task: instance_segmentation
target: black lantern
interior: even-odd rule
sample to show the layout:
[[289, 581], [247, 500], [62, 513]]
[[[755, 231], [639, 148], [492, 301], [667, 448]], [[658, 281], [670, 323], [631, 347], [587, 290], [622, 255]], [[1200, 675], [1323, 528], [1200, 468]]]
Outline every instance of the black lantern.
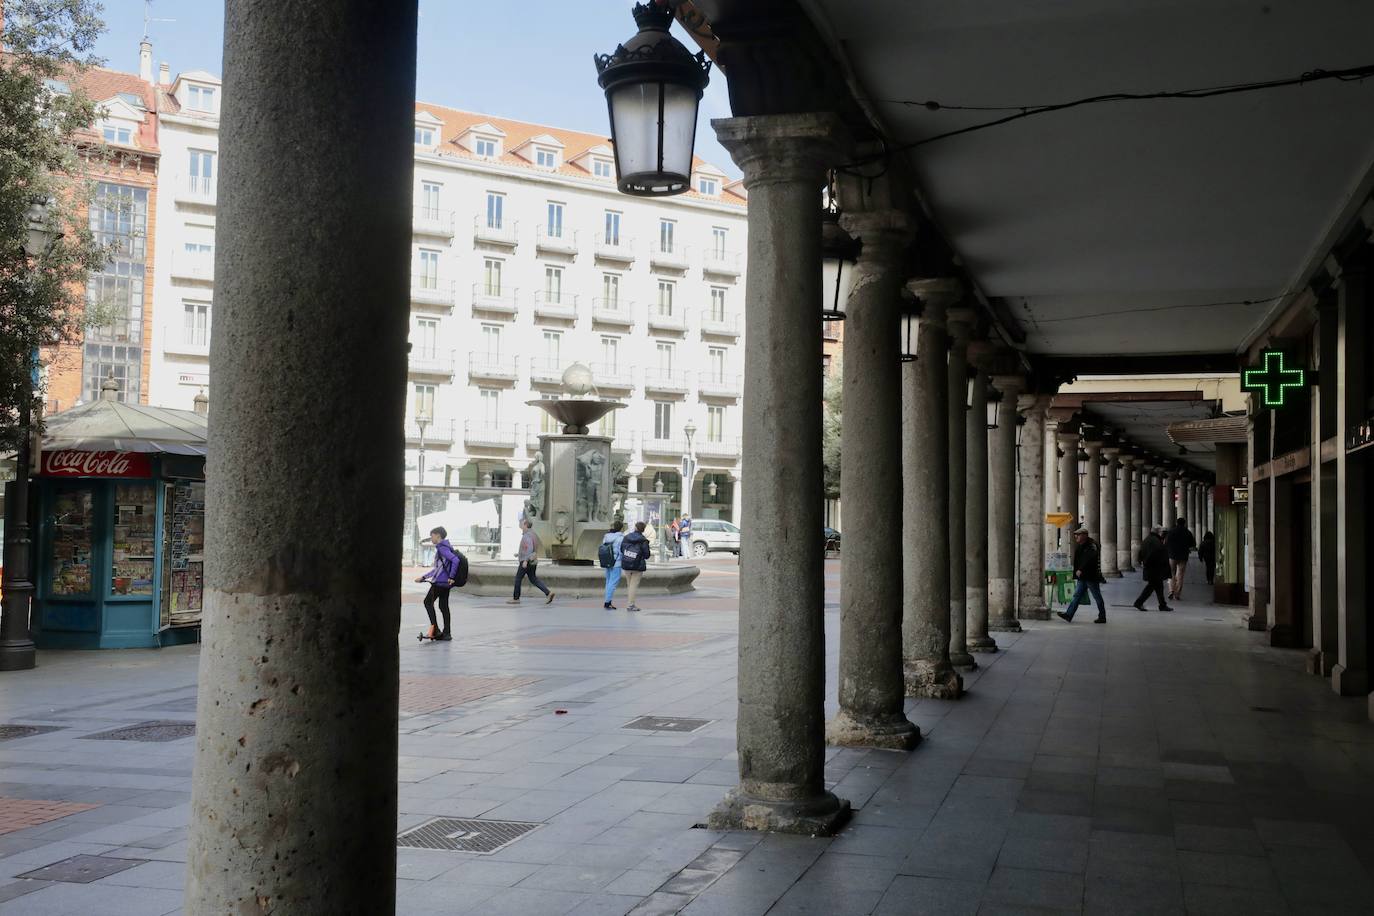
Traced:
[[995, 389], [989, 389], [987, 393], [986, 406], [986, 424], [988, 430], [993, 430], [998, 428], [998, 413], [1003, 396], [1001, 392]]
[[1085, 476], [1087, 471], [1088, 459], [1088, 455], [1085, 450], [1080, 449], [1077, 454], [1077, 459], [1078, 475], [1081, 481]]
[[640, 32], [610, 54], [594, 55], [599, 84], [606, 94], [620, 192], [638, 196], [665, 196], [689, 191], [698, 107], [709, 78], [710, 62], [703, 51], [693, 55], [668, 32], [674, 17], [668, 3], [651, 1], [634, 5], [633, 15]]
[[854, 268], [861, 250], [861, 243], [850, 236], [839, 224], [840, 213], [834, 183], [834, 175], [832, 171], [822, 210], [821, 241], [822, 271], [822, 289], [821, 316], [824, 321], [841, 320], [845, 319], [845, 307], [853, 280]]
[[1019, 449], [1022, 444], [1022, 440], [1025, 428], [1028, 422], [1026, 415], [1018, 412], [1016, 416], [1016, 445]]
[[971, 410], [973, 406], [975, 385], [977, 374], [977, 370], [971, 366], [966, 369], [966, 409]]
[[919, 298], [913, 297], [903, 297], [902, 302], [902, 308], [899, 321], [900, 331], [900, 341], [899, 346], [901, 362], [911, 362], [917, 360], [917, 350], [919, 338], [919, 320], [923, 310], [923, 304]]

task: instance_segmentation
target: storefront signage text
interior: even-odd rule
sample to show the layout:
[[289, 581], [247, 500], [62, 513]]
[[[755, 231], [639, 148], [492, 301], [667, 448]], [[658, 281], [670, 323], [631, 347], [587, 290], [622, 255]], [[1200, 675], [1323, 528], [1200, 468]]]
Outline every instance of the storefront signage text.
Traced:
[[42, 453], [42, 475], [52, 477], [92, 477], [147, 478], [152, 476], [151, 459], [149, 454], [100, 451], [53, 450]]

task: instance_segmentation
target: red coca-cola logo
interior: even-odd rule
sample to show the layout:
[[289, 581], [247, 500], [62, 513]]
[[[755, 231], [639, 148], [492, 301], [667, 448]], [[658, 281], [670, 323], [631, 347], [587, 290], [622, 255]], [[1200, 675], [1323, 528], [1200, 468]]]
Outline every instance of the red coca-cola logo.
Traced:
[[42, 472], [43, 476], [66, 477], [106, 477], [141, 478], [151, 476], [151, 463], [148, 455], [139, 453], [127, 453], [108, 451], [92, 452], [69, 450], [44, 451], [42, 458]]

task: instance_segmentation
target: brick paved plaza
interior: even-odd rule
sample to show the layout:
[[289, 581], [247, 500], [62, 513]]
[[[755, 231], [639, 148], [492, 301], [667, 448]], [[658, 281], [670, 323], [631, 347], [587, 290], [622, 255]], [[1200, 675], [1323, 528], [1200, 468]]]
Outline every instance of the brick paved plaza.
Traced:
[[[908, 712], [927, 737], [914, 753], [830, 751], [828, 781], [857, 810], [849, 827], [832, 840], [715, 832], [696, 827], [734, 782], [734, 560], [710, 560], [696, 594], [647, 600], [641, 615], [602, 611], [599, 598], [508, 608], [501, 599], [455, 600], [455, 642], [417, 644], [423, 618], [415, 585], [403, 587], [400, 832], [441, 817], [499, 819], [540, 825], [492, 854], [401, 847], [398, 911], [410, 914], [852, 914], [1041, 912], [1142, 913], [1353, 913], [1374, 909], [1374, 736], [1362, 700], [1343, 700], [1302, 671], [1302, 654], [1271, 649], [1241, 626], [1237, 610], [1184, 601], [1173, 615], [1134, 612], [1135, 578], [1108, 585], [1110, 624], [1027, 623], [1023, 635], [996, 634], [1004, 651], [983, 657], [961, 701], [908, 701]], [[0, 914], [110, 916], [180, 913], [193, 740], [84, 740], [122, 726], [192, 722], [198, 649], [42, 654], [38, 670], [3, 675], [0, 724], [57, 727], [0, 741]], [[828, 618], [831, 711], [838, 632], [838, 562], [830, 563]], [[640, 716], [665, 717], [660, 732], [625, 728]]]

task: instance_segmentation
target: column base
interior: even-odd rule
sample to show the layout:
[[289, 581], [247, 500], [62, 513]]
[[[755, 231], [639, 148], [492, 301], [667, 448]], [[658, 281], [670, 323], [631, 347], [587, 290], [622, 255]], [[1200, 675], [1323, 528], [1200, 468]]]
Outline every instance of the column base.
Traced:
[[1017, 620], [1013, 618], [989, 619], [988, 630], [995, 632], [1022, 632], [1022, 628]]
[[1308, 650], [1306, 664], [1307, 673], [1323, 677], [1330, 677], [1335, 663], [1334, 656], [1319, 649], [1313, 648]]
[[1118, 578], [1122, 578], [1122, 573], [1118, 570], [1106, 570], [1103, 574], [1105, 578], [1111, 579]]
[[1336, 663], [1331, 670], [1331, 684], [1334, 691], [1343, 696], [1357, 696], [1364, 695], [1370, 692], [1368, 672], [1364, 670], [1351, 669]]
[[968, 651], [958, 652], [951, 651], [950, 656], [950, 662], [954, 667], [969, 670], [979, 668], [978, 663]]
[[776, 800], [757, 798], [746, 794], [737, 786], [717, 806], [708, 817], [708, 828], [716, 830], [749, 830], [826, 837], [834, 835], [848, 820], [851, 814], [851, 803], [828, 792], [804, 800]]
[[969, 639], [967, 645], [968, 650], [972, 653], [993, 653], [999, 651], [999, 647], [993, 638], [989, 636], [974, 637]]
[[1022, 608], [1018, 613], [1019, 619], [1028, 620], [1050, 620], [1050, 611], [1048, 607], [1032, 607], [1030, 608]]
[[949, 662], [942, 658], [936, 661], [920, 660], [906, 663], [904, 676], [907, 697], [951, 700], [960, 698], [963, 692], [963, 680]]
[[842, 709], [828, 724], [826, 730], [826, 742], [833, 746], [874, 748], [898, 750], [911, 750], [921, 742], [921, 731], [901, 713], [878, 717], [858, 717]]
[[26, 640], [9, 645], [0, 645], [0, 671], [11, 671], [32, 669], [36, 667], [36, 653], [35, 644], [31, 641]]
[[1264, 616], [1252, 614], [1245, 618], [1247, 629], [1256, 632], [1266, 632], [1268, 628]]

